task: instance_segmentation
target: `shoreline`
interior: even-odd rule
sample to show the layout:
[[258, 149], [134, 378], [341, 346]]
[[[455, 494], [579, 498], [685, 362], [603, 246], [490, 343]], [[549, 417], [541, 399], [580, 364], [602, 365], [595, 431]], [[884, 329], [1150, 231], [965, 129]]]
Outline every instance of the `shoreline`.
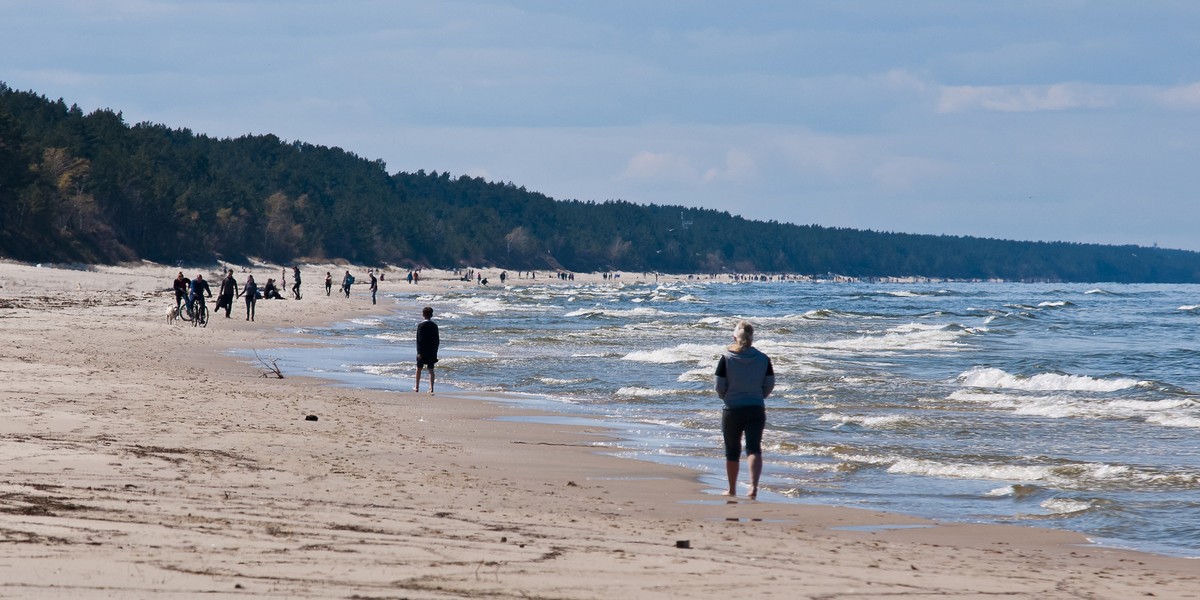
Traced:
[[[604, 427], [544, 422], [536, 411], [455, 391], [433, 395], [340, 387], [312, 377], [264, 378], [229, 350], [291, 343], [280, 328], [326, 325], [391, 309], [369, 303], [356, 284], [352, 299], [325, 298], [306, 266], [305, 301], [260, 301], [256, 323], [215, 316], [207, 330], [165, 323], [172, 267], [153, 265], [74, 271], [0, 262], [0, 322], [10, 343], [0, 356], [5, 381], [3, 438], [4, 490], [0, 596], [155, 597], [231, 596], [448, 598], [465, 596], [583, 598], [725, 597], [735, 591], [795, 598], [860, 598], [887, 595], [973, 597], [1001, 594], [1055, 598], [1199, 597], [1194, 560], [1089, 545], [1081, 534], [1020, 526], [947, 523], [851, 508], [729, 499], [711, 494], [691, 469], [615, 456], [619, 448], [597, 446], [596, 439], [614, 439]], [[431, 277], [418, 285], [435, 294], [454, 285]], [[388, 278], [384, 286], [410, 285]]]

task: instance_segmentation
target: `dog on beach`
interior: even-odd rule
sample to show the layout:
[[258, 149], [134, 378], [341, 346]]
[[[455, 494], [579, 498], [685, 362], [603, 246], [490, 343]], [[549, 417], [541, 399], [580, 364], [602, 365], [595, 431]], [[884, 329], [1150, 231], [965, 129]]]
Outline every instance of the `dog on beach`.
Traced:
[[173, 324], [179, 317], [179, 307], [169, 307], [167, 314], [167, 324]]

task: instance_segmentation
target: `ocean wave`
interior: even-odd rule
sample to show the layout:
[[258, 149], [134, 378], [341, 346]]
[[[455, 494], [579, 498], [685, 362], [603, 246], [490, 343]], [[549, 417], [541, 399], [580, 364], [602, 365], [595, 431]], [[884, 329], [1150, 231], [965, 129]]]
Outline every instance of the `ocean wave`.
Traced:
[[971, 335], [970, 331], [958, 325], [939, 325], [911, 323], [889, 329], [881, 333], [864, 335], [860, 337], [814, 343], [814, 347], [818, 349], [860, 352], [931, 351], [937, 352], [958, 350], [963, 348], [960, 338]]
[[617, 389], [615, 396], [622, 397], [642, 398], [659, 397], [692, 394], [692, 390], [680, 389], [660, 389], [630, 386]]
[[947, 463], [924, 459], [903, 458], [895, 461], [887, 469], [888, 473], [962, 479], [1015, 481], [1041, 481], [1054, 479], [1054, 471], [1052, 467], [1035, 465], [989, 464]]
[[1179, 311], [1190, 312], [1195, 313], [1200, 312], [1200, 305], [1183, 305], [1178, 308]]
[[1142, 400], [1128, 399], [1100, 399], [1062, 394], [1052, 395], [1030, 395], [989, 392], [974, 392], [967, 390], [957, 390], [949, 395], [949, 400], [985, 404], [997, 409], [1012, 410], [1013, 414], [1057, 419], [1072, 418], [1111, 419], [1140, 419], [1149, 424], [1176, 427], [1200, 427], [1200, 418], [1195, 417], [1196, 401], [1189, 399]]
[[958, 382], [965, 387], [992, 389], [1012, 389], [1028, 391], [1066, 391], [1113, 392], [1128, 389], [1148, 383], [1140, 380], [1129, 378], [1102, 379], [1079, 375], [1068, 375], [1053, 373], [1043, 373], [1031, 376], [1019, 376], [1010, 374], [1000, 369], [989, 367], [974, 367], [958, 376]]
[[715, 371], [715, 365], [713, 366], [708, 366], [691, 369], [680, 374], [677, 378], [677, 382], [712, 382]]
[[834, 429], [847, 425], [855, 425], [872, 429], [899, 429], [921, 424], [919, 419], [903, 415], [885, 415], [877, 416], [849, 415], [837, 413], [827, 413], [819, 416], [818, 421], [835, 423]]
[[596, 381], [596, 378], [581, 378], [567, 379], [547, 377], [537, 377], [533, 378], [540, 383], [548, 385], [578, 385]]
[[1046, 490], [1040, 486], [1029, 484], [1014, 484], [994, 489], [984, 494], [985, 497], [1009, 497], [1019, 499], [1034, 496]]
[[1191, 414], [1156, 414], [1146, 417], [1146, 422], [1157, 425], [1167, 427], [1200, 429], [1200, 416], [1196, 416]]
[[1062, 300], [1056, 301], [1046, 301], [1042, 302], [1037, 305], [1038, 308], [1058, 308], [1074, 306], [1073, 302]]
[[1095, 505], [1094, 501], [1063, 498], [1053, 498], [1041, 502], [1039, 506], [1051, 513], [1057, 515], [1073, 514], [1087, 511], [1092, 509]]
[[682, 362], [703, 363], [713, 362], [714, 366], [722, 347], [705, 344], [695, 344], [687, 343], [672, 347], [652, 350], [631, 352], [623, 356], [623, 360], [661, 364]]
[[653, 308], [647, 308], [639, 307], [630, 309], [612, 309], [596, 308], [580, 309], [566, 313], [563, 317], [573, 317], [594, 318], [598, 317], [617, 318], [659, 316], [667, 316], [676, 314]]

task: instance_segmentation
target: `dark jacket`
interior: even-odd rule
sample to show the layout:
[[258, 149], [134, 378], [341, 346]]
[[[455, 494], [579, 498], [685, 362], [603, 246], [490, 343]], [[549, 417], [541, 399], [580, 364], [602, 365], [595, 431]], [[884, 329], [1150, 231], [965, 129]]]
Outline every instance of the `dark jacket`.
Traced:
[[735, 352], [728, 349], [724, 350], [717, 365], [715, 387], [718, 397], [723, 400], [726, 408], [737, 408], [749, 406], [765, 406], [765, 398], [769, 396], [775, 385], [775, 379], [772, 364], [768, 356], [752, 346], [740, 352]]

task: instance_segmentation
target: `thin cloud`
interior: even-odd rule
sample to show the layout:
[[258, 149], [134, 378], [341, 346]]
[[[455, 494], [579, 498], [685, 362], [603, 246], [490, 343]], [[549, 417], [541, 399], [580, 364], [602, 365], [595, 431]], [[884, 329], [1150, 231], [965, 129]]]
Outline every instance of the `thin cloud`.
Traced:
[[695, 179], [697, 171], [686, 158], [669, 152], [660, 152], [640, 151], [630, 158], [622, 175], [623, 179], [635, 179], [653, 181], [689, 181]]
[[1034, 112], [1108, 108], [1116, 105], [1120, 94], [1108, 87], [1074, 83], [1061, 83], [1043, 86], [950, 86], [942, 88], [937, 107], [938, 113], [952, 113], [978, 110], [1004, 112]]

